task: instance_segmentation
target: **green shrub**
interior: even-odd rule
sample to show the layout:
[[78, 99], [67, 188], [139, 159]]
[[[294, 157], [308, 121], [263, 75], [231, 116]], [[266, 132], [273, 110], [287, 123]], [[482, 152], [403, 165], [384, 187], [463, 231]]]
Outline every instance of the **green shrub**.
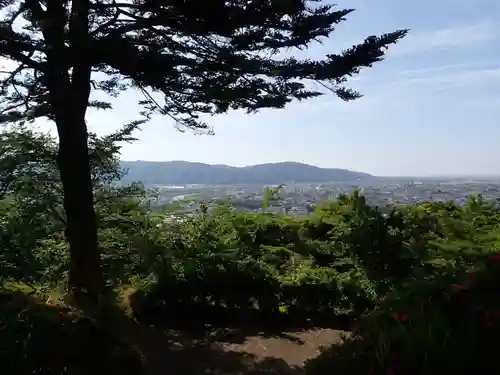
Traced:
[[483, 270], [463, 276], [459, 280], [455, 274], [444, 275], [429, 282], [422, 281], [405, 287], [403, 293], [395, 293], [381, 304], [377, 309], [363, 318], [356, 332], [341, 345], [328, 348], [318, 357], [310, 361], [306, 367], [308, 375], [317, 375], [329, 373], [341, 375], [364, 373], [373, 374], [401, 374], [430, 375], [448, 373], [460, 374], [479, 373], [498, 373], [500, 369], [495, 353], [499, 341], [500, 327], [500, 301], [498, 297], [498, 287], [500, 283], [500, 265], [491, 263]]

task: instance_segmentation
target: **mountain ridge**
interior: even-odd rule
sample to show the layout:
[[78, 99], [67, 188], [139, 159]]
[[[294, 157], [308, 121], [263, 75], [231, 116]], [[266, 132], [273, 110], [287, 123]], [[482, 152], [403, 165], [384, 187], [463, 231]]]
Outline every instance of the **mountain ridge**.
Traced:
[[307, 183], [336, 182], [344, 182], [375, 178], [375, 176], [367, 173], [338, 168], [323, 168], [303, 163], [290, 161], [252, 165], [243, 167], [238, 167], [222, 164], [208, 164], [199, 162], [177, 161], [149, 161], [137, 160], [135, 161], [121, 161], [121, 166], [129, 172], [121, 181], [125, 182], [140, 181], [147, 185], [190, 184], [222, 185], [241, 184], [275, 184], [291, 182]]

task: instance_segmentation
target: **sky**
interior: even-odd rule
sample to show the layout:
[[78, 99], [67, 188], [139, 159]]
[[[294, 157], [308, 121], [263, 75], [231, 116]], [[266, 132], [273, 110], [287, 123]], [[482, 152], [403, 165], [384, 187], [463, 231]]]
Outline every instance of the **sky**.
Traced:
[[[266, 110], [254, 115], [235, 112], [209, 118], [216, 134], [212, 136], [178, 132], [169, 118], [159, 116], [143, 126], [136, 142], [122, 147], [122, 160], [181, 160], [240, 166], [283, 161], [296, 161], [324, 167], [343, 168], [366, 172], [381, 176], [500, 175], [500, 41], [500, 0], [418, 0], [337, 0], [338, 7], [356, 9], [323, 45], [313, 45], [304, 55], [317, 59], [361, 41], [368, 36], [403, 28], [411, 29], [409, 36], [390, 49], [385, 61], [374, 65], [349, 82], [349, 86], [362, 92], [365, 97], [353, 102], [345, 103], [331, 94], [298, 104], [294, 103], [281, 110]], [[99, 134], [106, 134], [137, 117], [139, 94], [129, 91], [114, 102], [114, 111], [90, 112], [87, 117], [89, 128]]]

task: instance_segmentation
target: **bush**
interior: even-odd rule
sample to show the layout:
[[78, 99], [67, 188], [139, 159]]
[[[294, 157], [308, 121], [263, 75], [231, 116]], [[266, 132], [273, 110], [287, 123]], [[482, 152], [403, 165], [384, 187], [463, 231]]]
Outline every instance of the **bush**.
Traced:
[[[308, 375], [317, 375], [329, 373], [341, 374], [381, 374], [430, 375], [448, 373], [460, 374], [479, 373], [500, 373], [500, 365], [495, 355], [500, 333], [500, 301], [498, 297], [500, 281], [500, 265], [490, 262], [483, 270], [463, 276], [461, 280], [457, 280], [455, 275], [446, 275], [428, 282], [405, 286], [405, 294], [396, 293], [383, 302], [376, 310], [364, 317], [356, 332], [341, 345], [327, 348], [320, 356], [308, 362], [306, 369]], [[453, 280], [461, 284], [452, 284]]]
[[[491, 251], [500, 251], [500, 210], [480, 199], [470, 199], [464, 207], [451, 202], [427, 203], [394, 208], [384, 213], [368, 205], [362, 196], [355, 194], [319, 205], [314, 213], [301, 217], [260, 213], [240, 213], [227, 206], [221, 206], [210, 212], [202, 211], [173, 223], [165, 222], [163, 213], [151, 211], [139, 200], [124, 197], [99, 203], [100, 242], [107, 288], [133, 283], [137, 291], [130, 299], [137, 318], [167, 322], [258, 322], [323, 325], [338, 322], [337, 316], [361, 317], [357, 330], [339, 347], [329, 348], [316, 360], [310, 362], [307, 370], [313, 375], [328, 373], [405, 373], [434, 374], [440, 371], [462, 372], [471, 368], [465, 361], [473, 362], [477, 366], [493, 366], [487, 359], [495, 345], [498, 280], [486, 258]], [[11, 349], [15, 355], [3, 358], [27, 373], [38, 366], [57, 370], [91, 366], [74, 358], [74, 353], [82, 352], [102, 360], [111, 356], [112, 346], [129, 361], [127, 350], [96, 324], [69, 311], [36, 304], [26, 310], [20, 307], [16, 311], [9, 302], [3, 316], [2, 330], [13, 338]], [[0, 242], [4, 250], [0, 255], [1, 279], [40, 284], [45, 288], [64, 285], [68, 263], [66, 245], [59, 226], [30, 228], [33, 207], [24, 215], [16, 202], [4, 200], [0, 208]], [[41, 333], [49, 330], [56, 345], [43, 347]], [[97, 332], [107, 337], [94, 346], [90, 344]], [[42, 355], [53, 359], [49, 367], [42, 363]], [[468, 290], [458, 293], [454, 285], [466, 285]], [[473, 283], [467, 284], [467, 271], [473, 272]], [[33, 359], [23, 362], [23, 352]], [[82, 344], [73, 343], [74, 335]]]
[[[200, 309], [205, 309], [204, 317], [228, 315], [239, 317], [257, 316], [261, 319], [285, 319], [303, 321], [313, 319], [336, 319], [336, 314], [347, 314], [355, 310], [362, 311], [372, 306], [376, 297], [375, 284], [370, 282], [362, 268], [349, 260], [349, 255], [340, 245], [321, 243], [323, 253], [328, 253], [333, 262], [327, 265], [319, 264], [316, 260], [315, 246], [307, 237], [301, 222], [287, 216], [264, 214], [242, 214], [223, 207], [210, 214], [201, 213], [187, 220], [177, 230], [175, 241], [169, 243], [164, 251], [173, 254], [170, 264], [162, 269], [157, 269], [146, 286], [141, 285], [134, 299], [137, 316], [155, 315], [159, 318], [169, 319], [173, 315], [188, 317], [193, 313], [195, 321], [200, 315]], [[306, 226], [312, 231], [313, 221]]]

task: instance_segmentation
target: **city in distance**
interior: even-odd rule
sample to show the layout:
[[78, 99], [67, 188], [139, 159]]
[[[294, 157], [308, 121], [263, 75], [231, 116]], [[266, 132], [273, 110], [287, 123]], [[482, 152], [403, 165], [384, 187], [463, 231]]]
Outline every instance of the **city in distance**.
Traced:
[[156, 161], [121, 161], [122, 166], [128, 173], [121, 181], [125, 183], [139, 181], [148, 187], [155, 187], [158, 193], [154, 206], [161, 207], [174, 203], [187, 214], [197, 209], [200, 201], [209, 202], [209, 206], [220, 200], [229, 201], [238, 211], [261, 211], [265, 186], [283, 184], [285, 185], [269, 203], [268, 212], [297, 214], [310, 212], [318, 202], [328, 199], [333, 199], [339, 195], [349, 193], [356, 189], [364, 195], [369, 203], [381, 207], [430, 201], [451, 200], [462, 204], [470, 194], [482, 194], [485, 199], [500, 200], [500, 178], [479, 176], [388, 177], [376, 176], [366, 173], [336, 168], [323, 168], [295, 162], [270, 163], [244, 167], [236, 167], [225, 165], [214, 165], [181, 161], [160, 162]]

